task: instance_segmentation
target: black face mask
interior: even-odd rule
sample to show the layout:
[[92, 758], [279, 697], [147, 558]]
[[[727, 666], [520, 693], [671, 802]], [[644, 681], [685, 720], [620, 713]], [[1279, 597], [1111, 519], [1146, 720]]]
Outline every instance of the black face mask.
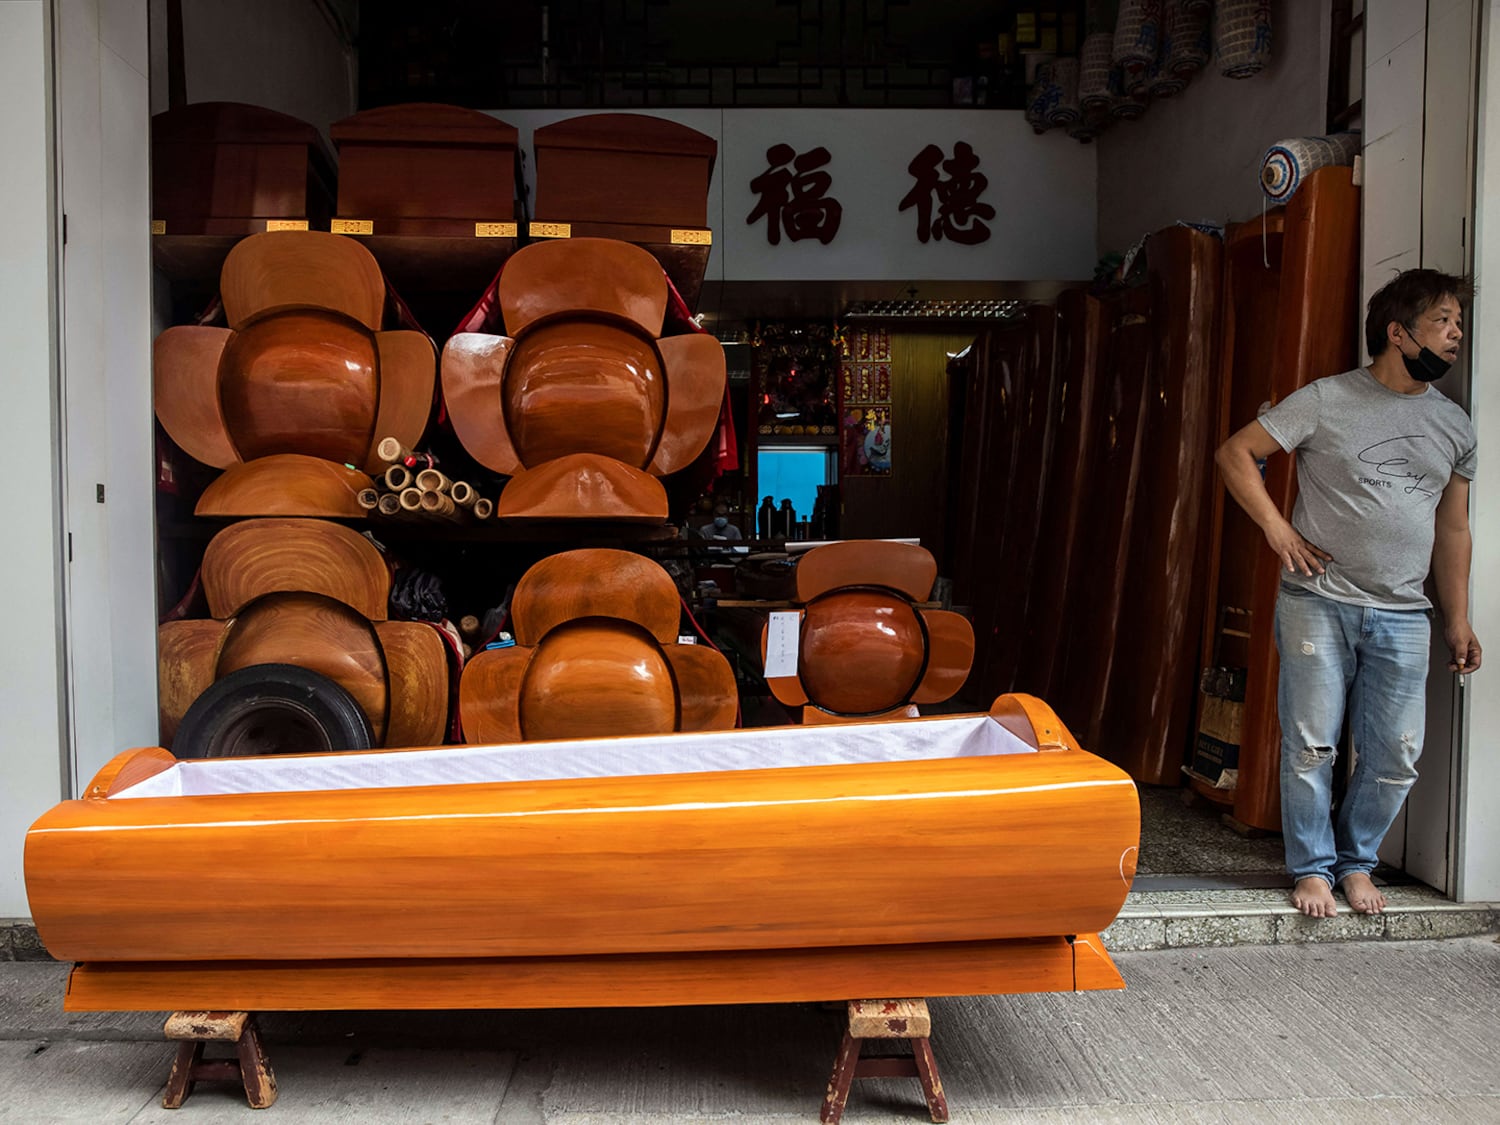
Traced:
[[1449, 372], [1451, 365], [1424, 345], [1416, 357], [1408, 357], [1403, 353], [1402, 358], [1408, 374], [1415, 380], [1428, 383], [1438, 380]]

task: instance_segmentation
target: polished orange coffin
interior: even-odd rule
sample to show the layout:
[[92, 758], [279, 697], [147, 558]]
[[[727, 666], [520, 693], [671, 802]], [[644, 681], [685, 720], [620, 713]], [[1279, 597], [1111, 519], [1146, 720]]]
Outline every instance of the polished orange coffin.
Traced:
[[[914, 721], [438, 750], [175, 762], [159, 748], [120, 754], [80, 799], [56, 806], [28, 832], [25, 865], [31, 913], [51, 954], [83, 962], [68, 996], [70, 1007], [163, 1008], [201, 1001], [228, 1008], [356, 1006], [377, 990], [397, 1006], [575, 1003], [619, 1004], [709, 1002], [735, 989], [727, 973], [744, 973], [764, 991], [744, 999], [807, 999], [902, 992], [920, 995], [1120, 986], [1113, 970], [1075, 974], [1075, 935], [1093, 935], [1116, 916], [1132, 879], [1140, 826], [1135, 787], [1119, 769], [1080, 749], [1039, 700], [1003, 696], [991, 713]], [[193, 869], [192, 894], [181, 894], [182, 857], [194, 854], [214, 857]]]

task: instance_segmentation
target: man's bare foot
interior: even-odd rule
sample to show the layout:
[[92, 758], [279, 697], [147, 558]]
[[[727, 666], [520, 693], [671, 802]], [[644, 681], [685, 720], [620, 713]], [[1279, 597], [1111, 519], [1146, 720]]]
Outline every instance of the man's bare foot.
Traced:
[[1342, 879], [1340, 885], [1352, 909], [1361, 914], [1382, 914], [1387, 904], [1386, 896], [1376, 888], [1369, 875], [1362, 872], [1351, 872]]
[[1291, 896], [1291, 903], [1305, 915], [1316, 918], [1333, 917], [1338, 913], [1330, 884], [1319, 876], [1310, 876], [1298, 880]]

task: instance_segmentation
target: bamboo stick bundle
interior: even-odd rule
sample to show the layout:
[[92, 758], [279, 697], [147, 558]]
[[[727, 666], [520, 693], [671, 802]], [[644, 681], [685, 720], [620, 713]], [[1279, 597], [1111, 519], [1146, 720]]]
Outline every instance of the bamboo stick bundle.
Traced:
[[394, 437], [386, 437], [381, 439], [376, 448], [376, 457], [390, 465], [403, 463], [407, 457], [414, 457], [415, 453], [401, 444], [399, 440]]
[[479, 498], [476, 490], [465, 481], [453, 481], [449, 493], [454, 503], [460, 507], [467, 508], [472, 506]]
[[451, 520], [459, 518], [460, 510], [449, 495], [439, 491], [425, 490], [420, 493], [421, 510], [428, 515]]
[[476, 500], [472, 510], [476, 519], [483, 520], [487, 520], [491, 518], [494, 509], [493, 502], [488, 499], [482, 497]]
[[409, 487], [402, 490], [398, 494], [400, 507], [403, 512], [412, 515], [419, 513], [422, 509], [422, 490], [415, 487]]
[[356, 499], [361, 508], [367, 511], [372, 511], [378, 508], [380, 494], [376, 488], [371, 487], [360, 490]]
[[378, 511], [383, 517], [398, 518], [403, 514], [398, 493], [388, 492], [379, 497]]
[[452, 483], [444, 474], [434, 468], [428, 468], [420, 471], [416, 474], [415, 481], [416, 487], [424, 491], [449, 493]]
[[394, 493], [399, 493], [413, 484], [411, 471], [403, 466], [394, 465], [387, 469], [382, 478], [385, 488]]

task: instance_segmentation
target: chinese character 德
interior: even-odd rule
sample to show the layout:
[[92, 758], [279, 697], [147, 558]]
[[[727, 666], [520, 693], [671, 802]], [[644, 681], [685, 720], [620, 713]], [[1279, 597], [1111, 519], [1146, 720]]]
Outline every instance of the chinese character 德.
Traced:
[[[934, 143], [927, 146], [908, 164], [908, 170], [917, 182], [901, 201], [899, 210], [903, 211], [913, 206], [917, 207], [919, 240], [924, 243], [945, 237], [956, 243], [972, 245], [986, 241], [992, 233], [982, 219], [993, 219], [996, 213], [994, 207], [978, 200], [988, 186], [988, 178], [977, 171], [979, 160], [968, 143], [957, 142], [951, 159], [944, 159], [943, 150]], [[933, 216], [933, 198], [937, 201], [937, 215]]]
[[815, 237], [825, 246], [832, 241], [838, 230], [842, 214], [842, 205], [826, 194], [833, 180], [829, 172], [816, 170], [829, 163], [831, 155], [822, 145], [800, 155], [788, 144], [777, 144], [767, 150], [768, 169], [751, 181], [750, 188], [761, 197], [745, 222], [752, 225], [763, 216], [767, 221], [767, 238], [771, 245], [779, 245], [783, 226], [792, 242]]

